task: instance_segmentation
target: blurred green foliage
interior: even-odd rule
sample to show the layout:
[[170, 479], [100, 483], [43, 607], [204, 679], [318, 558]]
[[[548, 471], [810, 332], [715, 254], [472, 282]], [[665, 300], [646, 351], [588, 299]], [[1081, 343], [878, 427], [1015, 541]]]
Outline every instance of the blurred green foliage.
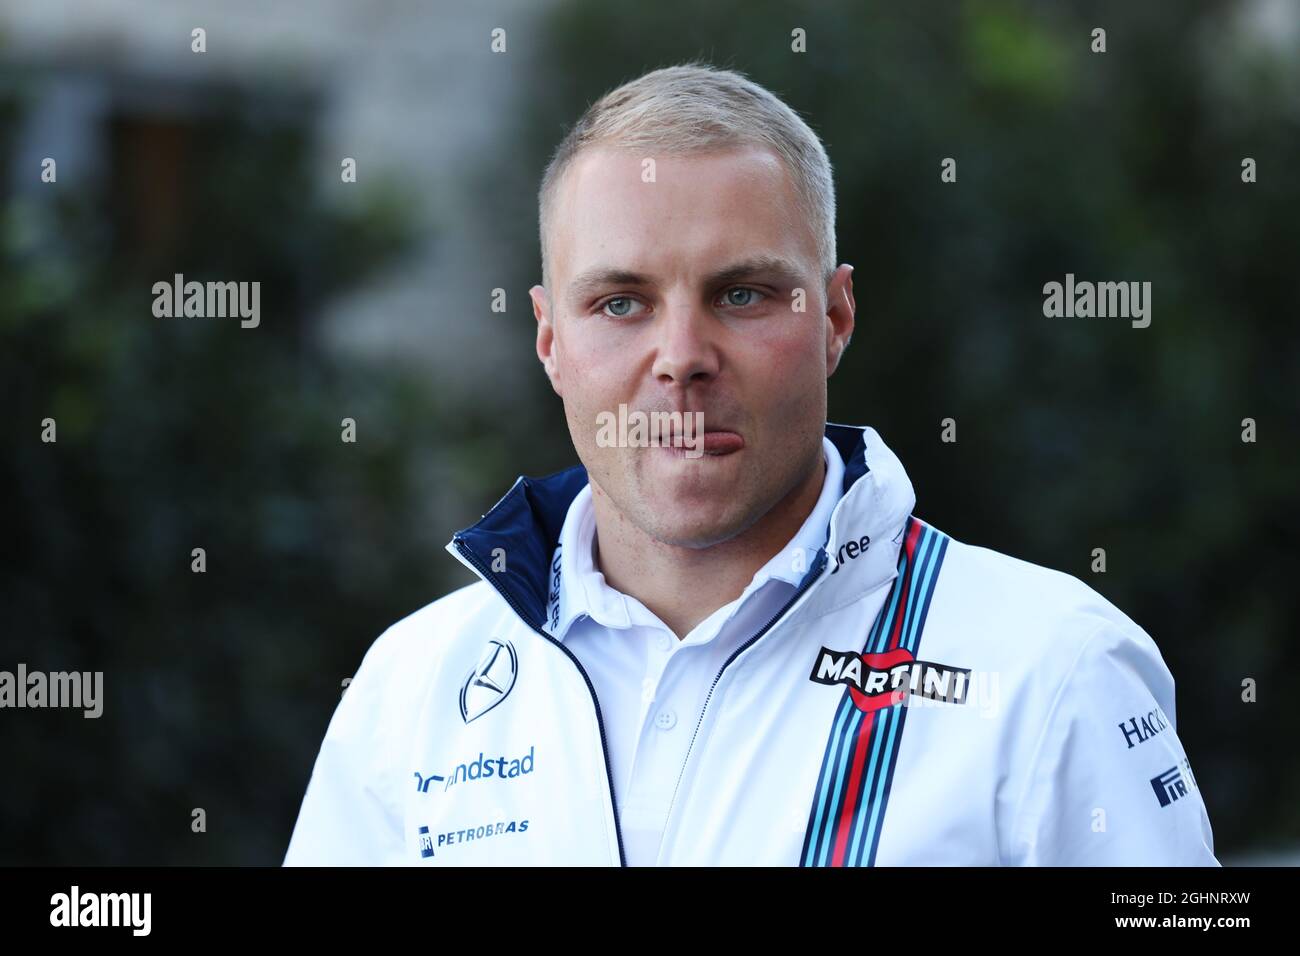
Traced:
[[[438, 490], [424, 486], [429, 450], [471, 440], [485, 425], [422, 379], [335, 360], [317, 344], [312, 321], [326, 300], [365, 279], [410, 246], [416, 227], [395, 197], [411, 185], [380, 184], [352, 212], [338, 213], [313, 190], [305, 125], [268, 121], [247, 104], [230, 103], [194, 129], [186, 181], [194, 186], [184, 229], [163, 248], [140, 248], [124, 237], [131, 219], [114, 213], [104, 196], [60, 183], [57, 203], [10, 195], [0, 208], [0, 374], [7, 402], [2, 493], [6, 508], [3, 666], [105, 671], [105, 716], [89, 721], [78, 712], [5, 712], [0, 756], [8, 785], [0, 789], [0, 863], [278, 863], [326, 722], [367, 646], [383, 628], [445, 589], [448, 576], [428, 566], [445, 539], [443, 527], [420, 523]], [[174, 274], [262, 282], [261, 325], [242, 330], [237, 319], [160, 319], [152, 316], [152, 284]], [[108, 169], [110, 199], [128, 188], [129, 170]], [[206, 810], [208, 833], [191, 833], [191, 809]], [[206, 574], [191, 573], [191, 549], [206, 549]], [[44, 418], [57, 421], [57, 444], [39, 441]], [[357, 421], [357, 443], [340, 441], [345, 416]], [[11, 135], [22, 107], [10, 100], [5, 129]]]

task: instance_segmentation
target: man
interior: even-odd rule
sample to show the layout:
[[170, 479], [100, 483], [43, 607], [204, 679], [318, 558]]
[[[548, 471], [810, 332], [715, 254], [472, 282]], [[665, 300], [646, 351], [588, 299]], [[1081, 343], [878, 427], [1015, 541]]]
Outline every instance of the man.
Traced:
[[[954, 540], [914, 516], [913, 485], [875, 429], [826, 423], [827, 387], [854, 330], [852, 266], [835, 264], [832, 171], [819, 138], [780, 99], [736, 73], [694, 64], [653, 71], [595, 102], [557, 150], [539, 192], [544, 284], [531, 289], [539, 357], [562, 404], [581, 465], [545, 478], [522, 478], [477, 524], [454, 535], [447, 549], [482, 578], [396, 623], [370, 648], [328, 727], [288, 850], [285, 864], [536, 865], [1216, 865], [1208, 816], [1175, 728], [1174, 683], [1149, 635], [1079, 579]], [[667, 423], [659, 444], [646, 439], [645, 419]]]

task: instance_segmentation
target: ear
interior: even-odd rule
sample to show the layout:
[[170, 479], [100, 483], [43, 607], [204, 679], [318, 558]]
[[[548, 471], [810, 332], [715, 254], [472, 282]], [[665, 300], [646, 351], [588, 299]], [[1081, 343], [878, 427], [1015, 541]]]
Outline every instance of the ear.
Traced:
[[834, 273], [828, 287], [827, 298], [826, 347], [827, 377], [833, 375], [851, 338], [855, 325], [855, 304], [851, 275], [854, 267], [842, 263]]
[[538, 326], [536, 344], [536, 352], [556, 394], [562, 396], [557, 358], [558, 354], [558, 344], [555, 339], [549, 296], [544, 286], [534, 285], [529, 292]]

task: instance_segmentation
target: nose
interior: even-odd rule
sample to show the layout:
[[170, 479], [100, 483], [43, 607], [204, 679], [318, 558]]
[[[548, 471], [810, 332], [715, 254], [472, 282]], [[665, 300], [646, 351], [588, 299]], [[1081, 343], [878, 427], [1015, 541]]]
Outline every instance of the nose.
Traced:
[[656, 354], [652, 372], [662, 384], [687, 386], [699, 379], [711, 379], [719, 373], [719, 357], [716, 337], [718, 324], [708, 310], [691, 301], [679, 301], [662, 306], [655, 329], [656, 341]]

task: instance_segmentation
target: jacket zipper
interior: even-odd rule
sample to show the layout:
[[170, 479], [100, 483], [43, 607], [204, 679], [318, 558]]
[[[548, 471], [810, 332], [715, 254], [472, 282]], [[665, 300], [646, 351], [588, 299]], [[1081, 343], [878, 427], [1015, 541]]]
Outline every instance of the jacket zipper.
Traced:
[[606, 772], [608, 790], [613, 813], [621, 868], [627, 866], [612, 775], [607, 739], [600, 708], [594, 687], [587, 673], [576, 657], [564, 644], [531, 623], [512, 597], [493, 582], [488, 572], [472, 551], [465, 547], [461, 536], [452, 537], [458, 551], [485, 582], [489, 583], [513, 610], [517, 617], [544, 638], [559, 647], [571, 660], [583, 677], [589, 690], [599, 727]]
[[675, 806], [676, 798], [682, 780], [695, 742], [714, 691], [725, 671], [741, 654], [769, 631], [813, 585], [819, 581], [828, 563], [828, 553], [823, 548], [814, 574], [799, 587], [789, 601], [756, 633], [735, 651], [723, 664], [710, 687], [678, 777], [665, 821], [665, 834]]

